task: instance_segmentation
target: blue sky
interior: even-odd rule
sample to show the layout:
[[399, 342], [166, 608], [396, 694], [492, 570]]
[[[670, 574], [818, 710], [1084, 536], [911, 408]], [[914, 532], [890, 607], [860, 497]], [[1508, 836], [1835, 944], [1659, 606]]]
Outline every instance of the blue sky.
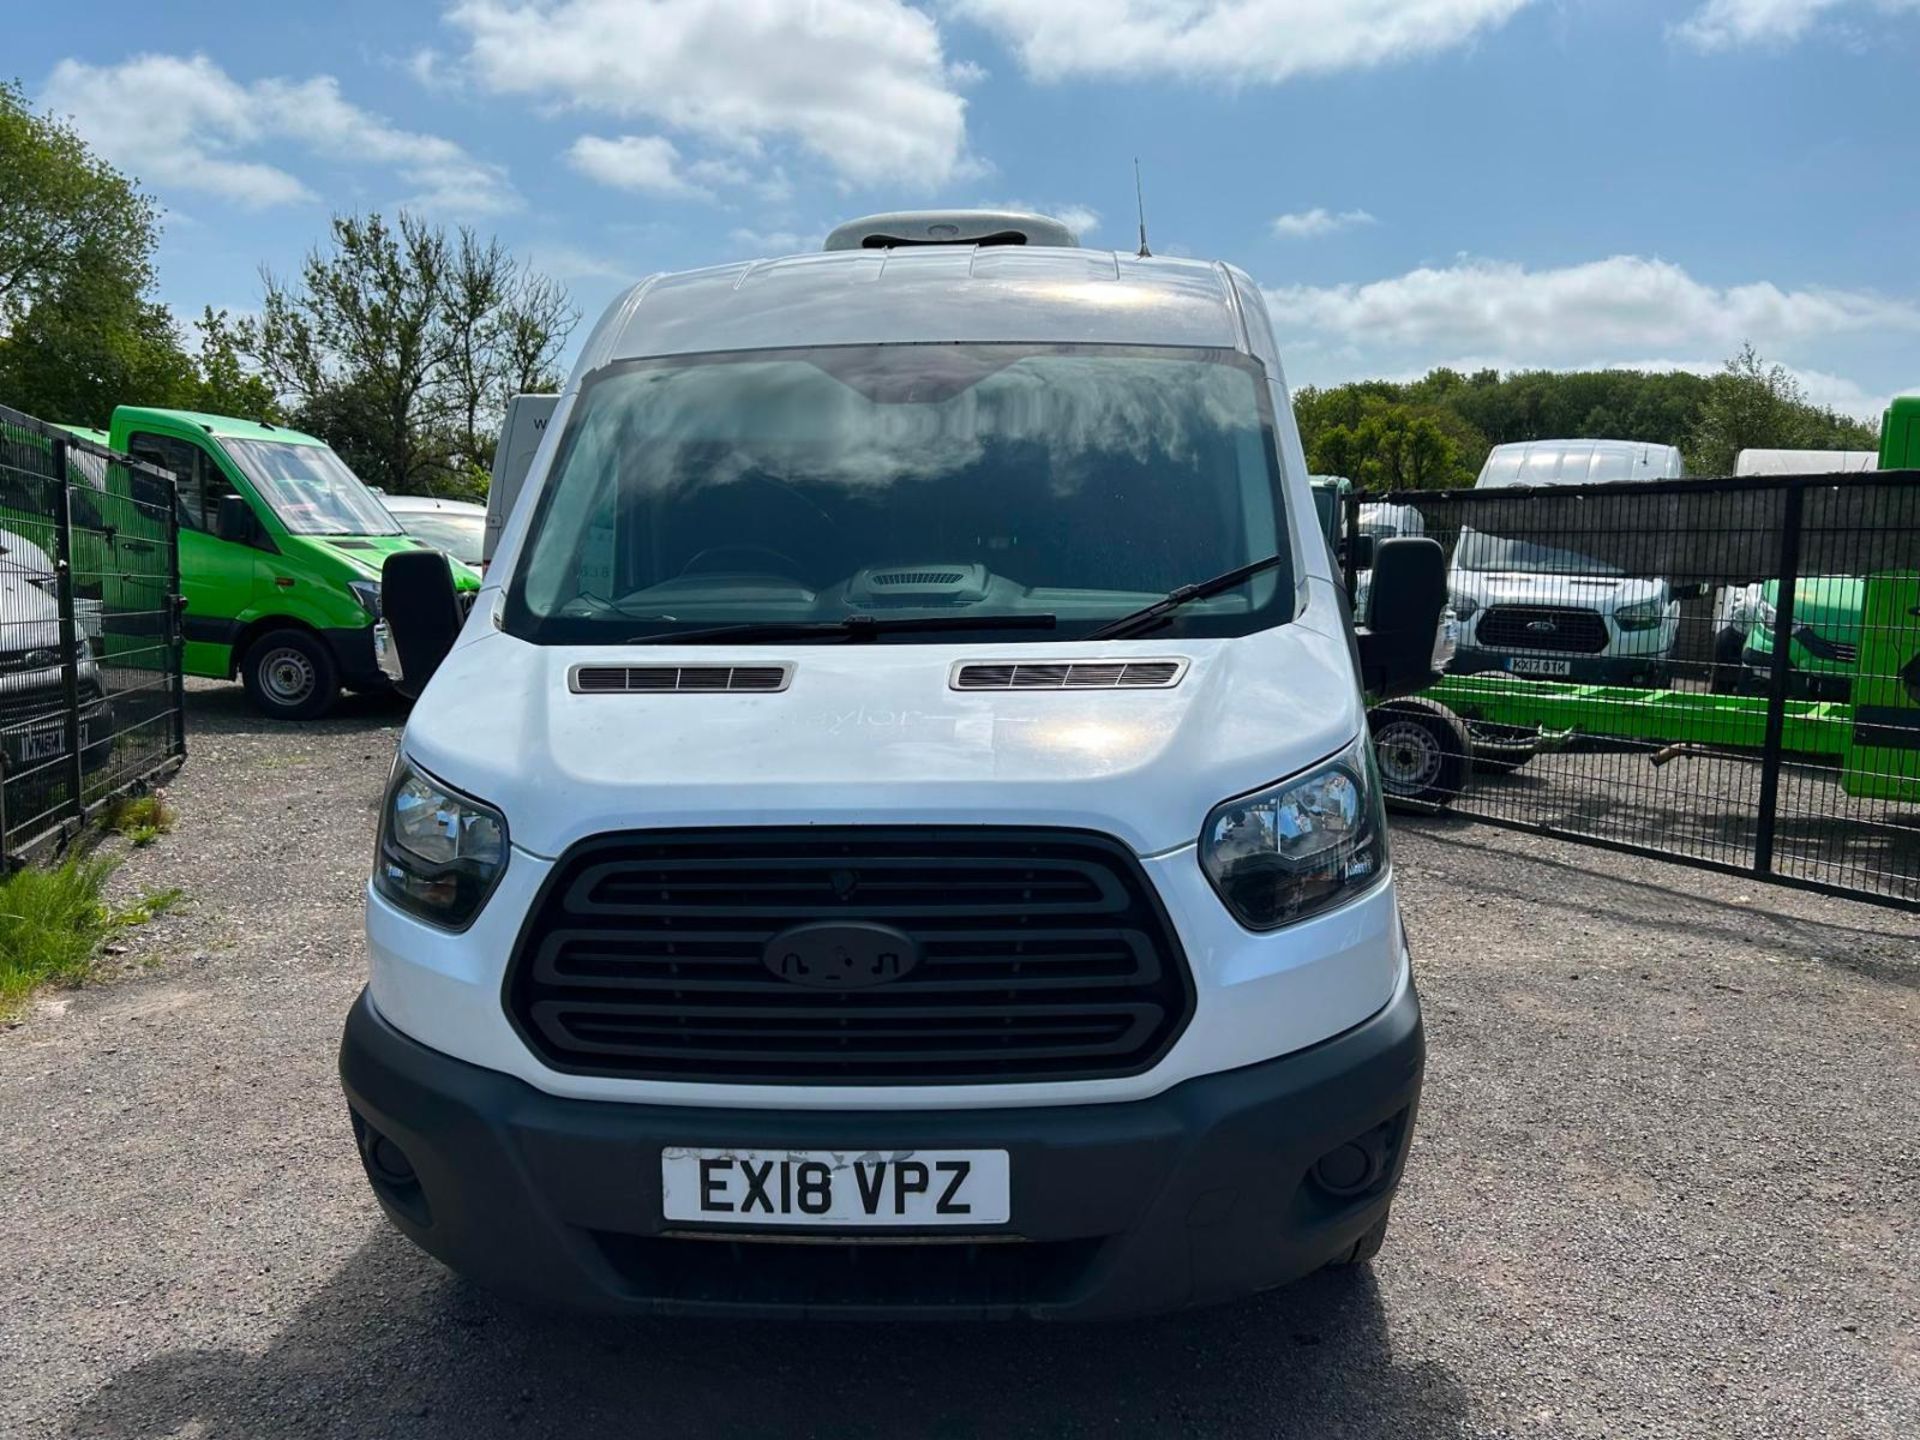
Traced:
[[290, 270], [336, 209], [410, 205], [491, 231], [569, 285], [590, 322], [626, 281], [656, 270], [811, 247], [838, 218], [902, 206], [1023, 202], [1077, 219], [1091, 244], [1132, 246], [1132, 156], [1142, 159], [1154, 248], [1236, 261], [1269, 290], [1293, 383], [1416, 374], [1435, 364], [1568, 367], [1607, 363], [1711, 367], [1747, 340], [1800, 374], [1816, 398], [1870, 415], [1893, 393], [1920, 389], [1920, 191], [1912, 175], [1920, 0], [919, 0], [351, 0], [322, 7], [203, 0], [157, 24], [151, 2], [72, 0], [14, 16], [4, 66], [157, 195], [167, 209], [160, 290], [181, 315], [257, 304], [259, 266]]

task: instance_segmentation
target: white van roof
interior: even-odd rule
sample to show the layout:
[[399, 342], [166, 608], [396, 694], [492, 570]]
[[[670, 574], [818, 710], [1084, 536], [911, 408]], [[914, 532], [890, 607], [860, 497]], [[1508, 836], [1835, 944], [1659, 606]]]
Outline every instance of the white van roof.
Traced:
[[1810, 475], [1870, 471], [1878, 469], [1879, 455], [1874, 451], [1764, 449], [1748, 449], [1738, 453], [1735, 476]]
[[1235, 286], [1257, 296], [1253, 282], [1225, 264], [1073, 248], [940, 245], [890, 250], [844, 250], [733, 264], [648, 278], [637, 285], [603, 319], [581, 354], [581, 373], [624, 359], [781, 347], [928, 342], [1099, 343], [1225, 348], [1253, 353]]
[[1476, 482], [1477, 488], [1614, 483], [1680, 478], [1687, 473], [1678, 447], [1614, 440], [1578, 439], [1512, 443], [1493, 447]]

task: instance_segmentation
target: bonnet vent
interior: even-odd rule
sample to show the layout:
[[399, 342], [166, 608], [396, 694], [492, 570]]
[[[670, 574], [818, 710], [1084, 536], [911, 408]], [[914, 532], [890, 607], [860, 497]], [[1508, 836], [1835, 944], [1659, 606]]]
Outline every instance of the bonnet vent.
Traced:
[[627, 693], [766, 693], [785, 691], [791, 679], [792, 667], [782, 665], [760, 666], [582, 666], [575, 667], [570, 676], [570, 690], [580, 694]]
[[950, 687], [964, 691], [1135, 689], [1170, 688], [1178, 684], [1188, 666], [1186, 660], [1160, 659], [1118, 662], [1007, 663], [966, 663], [955, 667]]

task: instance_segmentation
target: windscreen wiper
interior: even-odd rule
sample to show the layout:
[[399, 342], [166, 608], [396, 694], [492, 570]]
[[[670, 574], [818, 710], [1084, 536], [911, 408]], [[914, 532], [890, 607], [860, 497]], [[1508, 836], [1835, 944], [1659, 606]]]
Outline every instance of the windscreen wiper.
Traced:
[[999, 629], [1053, 629], [1058, 621], [1053, 614], [1018, 614], [979, 616], [957, 615], [913, 617], [894, 617], [854, 614], [833, 621], [776, 621], [746, 622], [675, 632], [653, 632], [629, 638], [625, 643], [696, 644], [736, 641], [819, 639], [841, 641], [869, 641], [886, 634]]
[[1286, 555], [1276, 554], [1203, 581], [1175, 589], [1159, 600], [1104, 625], [1080, 638], [1090, 640], [1125, 638], [1145, 633], [1166, 623], [1171, 614], [1188, 604], [1226, 592], [1258, 575], [1285, 563]]

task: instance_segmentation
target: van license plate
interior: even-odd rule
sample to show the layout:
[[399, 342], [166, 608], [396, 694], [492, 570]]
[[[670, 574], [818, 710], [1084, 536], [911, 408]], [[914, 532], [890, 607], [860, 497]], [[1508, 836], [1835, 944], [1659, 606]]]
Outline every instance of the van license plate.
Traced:
[[1566, 660], [1541, 659], [1525, 657], [1513, 657], [1508, 660], [1509, 671], [1514, 674], [1556, 677], [1568, 677], [1571, 673], [1571, 662]]
[[25, 732], [20, 738], [19, 749], [19, 763], [28, 764], [58, 758], [66, 753], [66, 739], [64, 721]]
[[671, 1147], [662, 1150], [663, 1209], [666, 1220], [715, 1223], [741, 1227], [812, 1227], [845, 1230], [898, 1227], [987, 1227], [1005, 1224], [1011, 1215], [1008, 1151], [764, 1151]]

